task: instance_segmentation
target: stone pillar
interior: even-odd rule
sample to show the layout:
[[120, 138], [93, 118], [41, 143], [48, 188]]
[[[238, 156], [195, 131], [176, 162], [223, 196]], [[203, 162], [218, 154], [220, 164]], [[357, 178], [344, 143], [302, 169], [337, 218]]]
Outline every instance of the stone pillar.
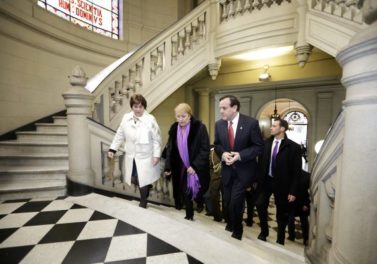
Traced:
[[208, 131], [209, 127], [209, 123], [210, 117], [209, 118], [210, 113], [209, 106], [209, 89], [207, 88], [203, 88], [205, 89], [198, 89], [194, 90], [199, 94], [199, 114], [198, 118], [206, 125]]
[[90, 141], [87, 117], [90, 116], [93, 100], [93, 96], [85, 87], [87, 80], [86, 74], [80, 66], [76, 66], [73, 70], [70, 79], [71, 87], [63, 95], [67, 111], [68, 133], [69, 170], [68, 173], [68, 195], [76, 196], [90, 193], [94, 184], [94, 173], [91, 168], [91, 162]]
[[308, 5], [308, 1], [306, 0], [298, 0], [298, 6], [297, 10], [299, 23], [298, 24], [298, 31], [297, 42], [295, 43], [296, 57], [298, 64], [300, 67], [304, 67], [309, 58], [310, 55], [313, 47], [306, 42], [305, 32], [306, 30], [306, 21]]
[[342, 174], [336, 190], [333, 242], [329, 257], [329, 263], [353, 263], [364, 264], [376, 262], [377, 256], [376, 246], [377, 242], [377, 208], [376, 204], [377, 198], [377, 164], [376, 160], [377, 146], [377, 139], [376, 135], [377, 125], [377, 23], [377, 2], [373, 0], [365, 0], [363, 10], [365, 21], [374, 22], [370, 26], [354, 36], [349, 45], [337, 55], [337, 60], [343, 68], [342, 82], [347, 91], [344, 103], [345, 111], [345, 130], [343, 147]]

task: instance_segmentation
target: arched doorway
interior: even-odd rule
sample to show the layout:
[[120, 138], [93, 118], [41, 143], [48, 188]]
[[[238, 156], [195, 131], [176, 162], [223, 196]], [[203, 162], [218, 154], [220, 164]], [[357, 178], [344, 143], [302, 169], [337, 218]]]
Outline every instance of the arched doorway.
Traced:
[[308, 169], [307, 151], [308, 133], [308, 127], [309, 123], [308, 118], [308, 111], [303, 105], [296, 101], [288, 98], [281, 98], [274, 100], [270, 101], [263, 106], [260, 110], [257, 115], [257, 119], [259, 120], [262, 133], [264, 138], [268, 138], [270, 135], [270, 128], [272, 119], [271, 116], [274, 113], [275, 109], [280, 118], [287, 120], [289, 124], [289, 130], [287, 131], [287, 135], [290, 139], [294, 141], [302, 147], [303, 159], [303, 169], [307, 171]]

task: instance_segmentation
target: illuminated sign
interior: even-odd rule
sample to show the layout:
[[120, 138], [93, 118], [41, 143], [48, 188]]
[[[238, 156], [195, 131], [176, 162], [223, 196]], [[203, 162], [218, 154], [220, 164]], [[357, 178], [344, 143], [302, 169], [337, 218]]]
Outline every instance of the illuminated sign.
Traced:
[[38, 5], [63, 18], [88, 29], [112, 38], [119, 39], [119, 8], [118, 0], [38, 0]]

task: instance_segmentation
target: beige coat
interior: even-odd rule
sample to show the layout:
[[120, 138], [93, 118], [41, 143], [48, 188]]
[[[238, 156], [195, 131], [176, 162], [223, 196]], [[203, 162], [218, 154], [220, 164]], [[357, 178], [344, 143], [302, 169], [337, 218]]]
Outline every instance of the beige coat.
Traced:
[[142, 187], [152, 183], [159, 179], [160, 175], [160, 166], [159, 162], [156, 166], [152, 166], [152, 157], [160, 157], [161, 151], [161, 136], [159, 127], [154, 117], [145, 111], [144, 114], [135, 121], [133, 112], [125, 114], [109, 149], [117, 150], [124, 143], [125, 156], [124, 167], [124, 181], [131, 186], [131, 175], [133, 167], [133, 162], [134, 158], [138, 172], [139, 186]]

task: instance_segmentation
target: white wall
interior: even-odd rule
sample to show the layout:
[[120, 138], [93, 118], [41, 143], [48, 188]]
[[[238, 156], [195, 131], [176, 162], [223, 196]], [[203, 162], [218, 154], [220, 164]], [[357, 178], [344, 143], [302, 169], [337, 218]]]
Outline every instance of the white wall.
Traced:
[[39, 7], [36, 0], [5, 0], [0, 2], [0, 135], [26, 124], [64, 109], [63, 99], [61, 95], [69, 86], [68, 77], [75, 65], [81, 65], [89, 77], [95, 74], [128, 51], [141, 45], [178, 19], [178, 17], [189, 11], [188, 0], [183, 1], [177, 0], [124, 0], [122, 21], [123, 27], [123, 35], [120, 40], [114, 40], [86, 30], [67, 21]]

